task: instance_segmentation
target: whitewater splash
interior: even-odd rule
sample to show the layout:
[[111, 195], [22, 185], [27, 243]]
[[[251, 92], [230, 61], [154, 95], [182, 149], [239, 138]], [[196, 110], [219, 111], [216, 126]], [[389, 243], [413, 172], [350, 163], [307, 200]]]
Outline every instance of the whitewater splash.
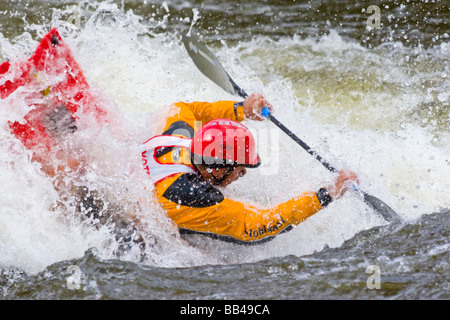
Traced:
[[[90, 84], [104, 100], [104, 107], [116, 119], [116, 125], [90, 130], [89, 119], [79, 124], [85, 129], [73, 136], [67, 147], [81, 149], [88, 158], [91, 171], [82, 182], [103, 193], [107, 204], [121, 206], [126, 211], [138, 214], [147, 227], [147, 264], [165, 267], [189, 266], [203, 264], [251, 262], [276, 256], [309, 254], [326, 246], [338, 246], [358, 232], [385, 223], [353, 195], [349, 194], [291, 231], [260, 247], [239, 247], [206, 239], [192, 239], [187, 243], [179, 237], [175, 227], [160, 208], [153, 204], [150, 181], [142, 173], [138, 145], [162, 130], [160, 116], [169, 105], [177, 101], [238, 99], [229, 95], [203, 77], [190, 60], [177, 34], [157, 33], [154, 29], [163, 27], [167, 20], [143, 22], [141, 18], [110, 3], [96, 3], [90, 7], [79, 5], [81, 24], [78, 28], [66, 20], [74, 11], [55, 10], [49, 25], [29, 25], [28, 30], [12, 42], [0, 35], [1, 55], [12, 60], [26, 60], [38, 43], [29, 33], [43, 35], [54, 25], [72, 49]], [[262, 92], [274, 106], [277, 118], [331, 162], [357, 172], [365, 190], [386, 202], [404, 218], [409, 220], [450, 206], [448, 197], [450, 169], [447, 130], [438, 126], [419, 126], [404, 115], [405, 111], [437, 99], [448, 109], [448, 80], [433, 91], [419, 86], [427, 76], [448, 77], [448, 65], [439, 71], [418, 69], [405, 62], [408, 55], [425, 64], [425, 56], [438, 62], [448, 60], [449, 50], [443, 47], [420, 53], [394, 44], [391, 49], [404, 64], [386, 64], [388, 54], [383, 46], [372, 52], [333, 33], [320, 39], [285, 38], [275, 42], [262, 36], [236, 46], [215, 48], [218, 57], [235, 80], [248, 92]], [[0, 223], [0, 267], [15, 267], [31, 272], [37, 272], [54, 262], [80, 257], [91, 247], [97, 248], [102, 257], [113, 258], [118, 245], [110, 229], [95, 227], [75, 217], [69, 203], [61, 208], [59, 195], [53, 187], [53, 181], [40, 172], [39, 165], [30, 161], [31, 155], [4, 127], [8, 120], [20, 120], [28, 109], [20, 94], [0, 102], [0, 148], [1, 206]], [[282, 133], [268, 123], [245, 122], [257, 135], [260, 152], [270, 163], [248, 172], [247, 176], [225, 190], [226, 196], [264, 206], [274, 205], [309, 189], [316, 189], [331, 182], [334, 177]], [[362, 70], [369, 71], [363, 88], [355, 83]], [[139, 261], [139, 252], [131, 252], [125, 259]], [[190, 17], [185, 17], [190, 29]]]

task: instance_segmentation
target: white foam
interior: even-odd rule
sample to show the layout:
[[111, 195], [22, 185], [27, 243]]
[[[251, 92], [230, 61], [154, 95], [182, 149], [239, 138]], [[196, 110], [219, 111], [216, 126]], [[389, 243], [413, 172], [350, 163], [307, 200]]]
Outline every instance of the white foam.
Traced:
[[[382, 49], [370, 51], [333, 33], [320, 39], [285, 38], [276, 43], [263, 37], [232, 47], [217, 49], [216, 54], [237, 83], [249, 92], [260, 91], [275, 105], [275, 115], [278, 119], [335, 166], [355, 170], [359, 175], [363, 189], [386, 202], [408, 220], [450, 205], [448, 196], [450, 169], [448, 144], [436, 143], [428, 129], [405, 123], [403, 106], [410, 108], [432, 99], [416, 85], [427, 76], [424, 69], [405, 86], [408, 65], [396, 68], [393, 63], [386, 63]], [[385, 222], [364, 205], [355, 195], [349, 194], [288, 233], [263, 246], [247, 248], [207, 240], [207, 247], [193, 247], [183, 242], [163, 211], [152, 203], [150, 183], [141, 171], [138, 145], [160, 131], [160, 117], [170, 104], [177, 101], [240, 99], [224, 92], [201, 74], [190, 60], [177, 36], [169, 34], [154, 34], [151, 27], [129, 12], [125, 13], [112, 3], [102, 3], [86, 15], [81, 29], [70, 27], [55, 14], [51, 24], [61, 28], [61, 34], [70, 46], [93, 88], [103, 94], [104, 105], [118, 124], [90, 130], [88, 118], [79, 123], [81, 129], [72, 137], [71, 146], [84, 149], [90, 160], [91, 174], [85, 176], [83, 182], [103, 191], [106, 197], [132, 211], [137, 211], [147, 224], [148, 236], [157, 239], [157, 245], [147, 250], [149, 264], [172, 267], [201, 264], [250, 262], [275, 256], [308, 254], [327, 246], [338, 246], [358, 232]], [[89, 247], [96, 246], [103, 257], [112, 257], [116, 244], [112, 234], [106, 229], [97, 230], [69, 216], [61, 219], [68, 212], [53, 206], [59, 200], [51, 180], [40, 173], [38, 165], [30, 162], [30, 154], [5, 131], [6, 120], [23, 118], [27, 108], [19, 94], [0, 102], [1, 137], [0, 182], [0, 267], [12, 265], [34, 273], [54, 262], [81, 256]], [[334, 176], [283, 133], [268, 123], [245, 122], [257, 134], [261, 149], [271, 160], [272, 168], [265, 165], [252, 171], [224, 192], [231, 197], [263, 206], [275, 205], [308, 189], [315, 190], [332, 182]], [[357, 86], [351, 88], [354, 92], [335, 93], [335, 100], [319, 93], [327, 93], [335, 78], [327, 81], [324, 63], [334, 72], [357, 74], [369, 70], [372, 76], [369, 85], [374, 86], [374, 92]], [[16, 45], [2, 46], [1, 55], [15, 57], [24, 46], [30, 53], [37, 44], [24, 34], [24, 41]], [[313, 82], [301, 77], [303, 71], [319, 77]], [[393, 90], [384, 93], [383, 82], [397, 84]], [[263, 148], [278, 143], [279, 155]], [[44, 27], [32, 25], [29, 30], [38, 30], [44, 35]], [[440, 100], [444, 99], [445, 90], [435, 96]], [[108, 18], [100, 14], [103, 9], [109, 12]], [[384, 75], [384, 80], [376, 82], [379, 75]], [[407, 48], [397, 48], [403, 55]], [[345, 90], [344, 84], [333, 88]], [[10, 42], [0, 38], [1, 44]], [[399, 89], [409, 89], [406, 94]]]

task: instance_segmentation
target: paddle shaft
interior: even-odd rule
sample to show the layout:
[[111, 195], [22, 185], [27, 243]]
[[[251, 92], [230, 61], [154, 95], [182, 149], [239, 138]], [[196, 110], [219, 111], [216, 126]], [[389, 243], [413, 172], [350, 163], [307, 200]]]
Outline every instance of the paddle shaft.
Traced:
[[285, 126], [278, 120], [270, 114], [269, 113], [268, 118], [268, 119], [284, 132], [311, 155], [316, 159], [327, 169], [332, 172], [337, 172], [339, 171], [332, 166], [319, 155], [314, 151], [304, 142], [293, 133]]
[[[355, 184], [353, 187], [354, 191], [357, 191], [361, 193], [365, 203], [369, 205], [376, 212], [380, 214], [383, 218], [389, 222], [400, 223], [402, 219], [389, 206], [379, 199], [367, 193], [362, 190]], [[316, 159], [327, 169], [332, 172], [338, 172], [338, 170], [331, 165], [313, 150], [277, 119], [272, 115], [268, 109], [264, 108], [262, 113], [266, 117], [305, 150]], [[246, 99], [248, 96], [245, 91], [238, 87], [230, 77], [230, 81], [234, 88], [236, 93], [243, 98]]]
[[[332, 172], [338, 172], [338, 170], [331, 165], [326, 161], [319, 155], [314, 151], [303, 141], [291, 131], [277, 119], [268, 111], [265, 116], [273, 123], [284, 132], [299, 145], [317, 160], [327, 169]], [[245, 99], [249, 96], [239, 87], [230, 79], [235, 90], [238, 95]]]
[[[248, 97], [247, 93], [238, 86], [228, 74], [215, 56], [206, 46], [190, 36], [183, 36], [183, 41], [188, 52], [195, 64], [202, 73], [230, 94], [236, 94], [245, 99]], [[355, 183], [352, 189], [362, 194], [364, 202], [369, 205], [372, 209], [383, 217], [387, 221], [396, 223], [401, 222], [400, 216], [386, 204], [379, 199], [363, 191]], [[339, 172], [315, 152], [305, 143], [273, 116], [268, 108], [263, 108], [262, 115], [267, 118], [316, 159], [327, 169], [332, 172]]]

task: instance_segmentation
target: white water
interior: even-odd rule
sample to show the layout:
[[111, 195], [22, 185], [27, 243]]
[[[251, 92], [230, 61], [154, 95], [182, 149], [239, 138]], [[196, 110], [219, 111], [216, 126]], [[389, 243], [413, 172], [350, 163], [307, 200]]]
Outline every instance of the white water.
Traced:
[[[249, 262], [276, 256], [308, 254], [327, 246], [337, 246], [361, 230], [385, 223], [358, 199], [356, 195], [348, 194], [290, 232], [262, 246], [249, 248], [203, 240], [201, 246], [192, 246], [179, 239], [175, 228], [160, 209], [152, 204], [149, 182], [141, 169], [138, 145], [160, 131], [162, 113], [172, 103], [178, 101], [239, 99], [229, 95], [201, 75], [190, 60], [178, 38], [174, 36], [153, 34], [134, 14], [122, 12], [112, 4], [100, 4], [95, 12], [106, 9], [112, 12], [114, 23], [108, 17], [101, 22], [93, 14], [80, 30], [61, 20], [57, 10], [49, 26], [29, 26], [40, 34], [48, 32], [50, 26], [56, 26], [73, 51], [91, 86], [102, 94], [107, 108], [119, 125], [89, 130], [89, 119], [84, 120], [69, 145], [86, 151], [92, 172], [83, 178], [83, 182], [102, 191], [108, 200], [140, 215], [147, 224], [148, 238], [156, 239], [157, 245], [147, 250], [149, 264], [167, 267], [187, 266], [200, 264]], [[376, 75], [384, 75], [392, 83], [404, 83], [406, 65], [398, 67], [393, 63], [387, 63], [382, 49], [371, 52], [334, 34], [319, 40], [287, 38], [274, 44], [263, 38], [231, 47], [223, 47], [216, 52], [228, 72], [248, 92], [259, 91], [275, 106], [275, 115], [278, 119], [335, 166], [354, 170], [359, 175], [362, 189], [386, 202], [407, 220], [450, 206], [448, 194], [450, 173], [448, 132], [442, 132], [438, 141], [426, 128], [406, 122], [401, 105], [414, 106], [436, 95], [444, 100], [447, 87], [401, 93], [397, 88], [386, 93], [387, 87], [375, 87], [375, 91], [354, 88], [336, 98], [341, 105], [333, 104], [329, 89], [332, 84], [324, 75], [311, 83], [303, 79], [294, 81], [280, 69], [280, 65], [287, 65], [298, 74], [323, 69], [323, 64], [328, 62], [331, 80], [336, 74], [357, 73], [367, 67]], [[0, 267], [16, 267], [29, 272], [37, 272], [54, 262], [79, 257], [89, 248], [96, 247], [104, 258], [110, 258], [116, 246], [113, 236], [105, 227], [98, 230], [76, 219], [69, 210], [54, 206], [59, 199], [50, 179], [41, 173], [37, 164], [30, 162], [30, 155], [4, 128], [7, 120], [20, 119], [27, 110], [18, 93], [0, 102], [0, 179]], [[274, 205], [309, 189], [315, 190], [332, 182], [333, 178], [321, 165], [272, 124], [246, 121], [247, 125], [256, 133], [264, 164], [224, 191], [227, 196], [263, 206]], [[13, 45], [8, 39], [0, 38], [1, 53], [4, 57], [26, 59], [38, 44], [24, 33], [19, 43]], [[415, 78], [409, 78], [414, 89], [423, 78], [434, 76], [435, 71], [422, 70]], [[433, 54], [450, 55], [447, 48]], [[284, 52], [291, 52], [295, 58], [283, 57]], [[406, 48], [397, 48], [399, 54], [405, 55]], [[448, 78], [448, 68], [440, 76]], [[127, 259], [137, 260], [132, 253]]]

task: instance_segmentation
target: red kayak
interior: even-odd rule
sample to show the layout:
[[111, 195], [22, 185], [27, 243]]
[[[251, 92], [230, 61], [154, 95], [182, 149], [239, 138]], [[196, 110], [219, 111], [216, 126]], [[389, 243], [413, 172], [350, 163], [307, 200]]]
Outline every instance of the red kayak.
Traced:
[[[25, 116], [23, 121], [9, 122], [12, 134], [18, 138], [28, 149], [35, 151], [39, 148], [44, 152], [49, 152], [61, 136], [76, 130], [76, 120], [82, 113], [93, 112], [100, 122], [105, 113], [98, 107], [94, 97], [90, 92], [90, 88], [80, 67], [67, 44], [63, 41], [56, 28], [53, 28], [42, 40], [29, 60], [16, 63], [7, 61], [0, 64], [0, 99], [6, 99], [16, 93], [27, 102], [30, 110]], [[21, 87], [25, 90], [17, 90]]]

